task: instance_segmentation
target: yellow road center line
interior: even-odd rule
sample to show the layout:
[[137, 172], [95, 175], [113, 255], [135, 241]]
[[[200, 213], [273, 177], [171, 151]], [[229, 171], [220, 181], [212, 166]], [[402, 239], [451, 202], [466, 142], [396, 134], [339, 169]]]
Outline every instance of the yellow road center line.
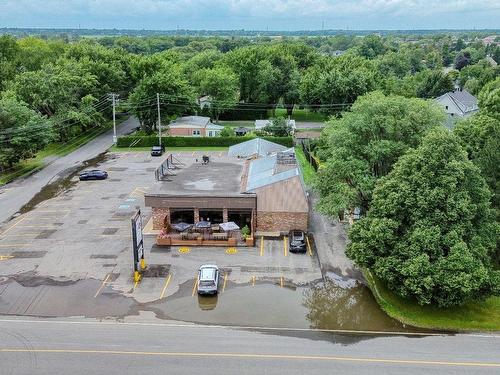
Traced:
[[283, 236], [284, 251], [284, 255], [285, 257], [288, 256], [287, 241], [287, 240], [286, 236]]
[[124, 355], [176, 357], [205, 357], [228, 358], [267, 359], [296, 360], [311, 360], [315, 361], [319, 360], [336, 362], [344, 361], [348, 362], [369, 363], [376, 363], [412, 365], [419, 365], [471, 367], [500, 368], [500, 362], [463, 362], [455, 361], [421, 360], [390, 359], [382, 358], [335, 356], [301, 355], [277, 354], [224, 353], [182, 352], [169, 352], [135, 351], [105, 350], [91, 349], [46, 349], [24, 348], [0, 348], [0, 353], [25, 353], [68, 354], [81, 354]]
[[160, 295], [160, 299], [162, 299], [163, 298], [167, 288], [171, 279], [171, 274], [169, 274], [166, 280], [163, 288]]
[[306, 234], [306, 239], [308, 250], [309, 255], [312, 256], [312, 250], [308, 236]]
[[222, 292], [224, 292], [226, 287], [227, 281], [227, 272], [224, 276], [224, 280]]
[[21, 222], [27, 218], [25, 217], [23, 217], [7, 229], [1, 233], [2, 235], [8, 232], [9, 231]]
[[32, 245], [30, 244], [0, 244], [0, 247], [6, 248], [15, 247], [26, 247]]
[[193, 287], [192, 292], [192, 296], [194, 296], [197, 289], [198, 277], [199, 276], [196, 276]]
[[103, 281], [100, 287], [95, 294], [94, 297], [95, 298], [97, 297], [109, 279], [110, 275], [109, 273]]
[[262, 235], [260, 245], [260, 256], [263, 256], [264, 252], [264, 238]]

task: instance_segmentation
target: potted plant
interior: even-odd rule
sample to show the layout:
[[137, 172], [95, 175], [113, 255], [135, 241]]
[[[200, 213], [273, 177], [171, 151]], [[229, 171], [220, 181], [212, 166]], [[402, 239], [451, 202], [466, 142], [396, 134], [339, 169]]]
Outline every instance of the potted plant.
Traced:
[[253, 246], [254, 243], [253, 238], [250, 234], [250, 230], [248, 226], [246, 224], [241, 230], [242, 236], [245, 241], [247, 246]]

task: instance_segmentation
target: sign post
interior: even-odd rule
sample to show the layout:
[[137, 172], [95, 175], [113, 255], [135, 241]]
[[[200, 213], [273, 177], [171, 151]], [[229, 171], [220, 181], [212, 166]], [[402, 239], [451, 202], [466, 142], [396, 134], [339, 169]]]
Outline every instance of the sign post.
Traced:
[[144, 270], [146, 266], [144, 258], [144, 247], [142, 229], [142, 222], [141, 213], [139, 209], [131, 219], [132, 229], [133, 244], [134, 266], [134, 281], [136, 282], [140, 281], [141, 277], [140, 271]]

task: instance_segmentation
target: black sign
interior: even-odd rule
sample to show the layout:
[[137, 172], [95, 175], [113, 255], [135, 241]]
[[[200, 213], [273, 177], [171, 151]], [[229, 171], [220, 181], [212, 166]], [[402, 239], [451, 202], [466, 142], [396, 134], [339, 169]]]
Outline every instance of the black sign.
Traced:
[[133, 244], [134, 264], [134, 271], [138, 272], [141, 268], [141, 262], [144, 263], [144, 250], [142, 228], [142, 222], [141, 213], [139, 209], [131, 219], [132, 229]]

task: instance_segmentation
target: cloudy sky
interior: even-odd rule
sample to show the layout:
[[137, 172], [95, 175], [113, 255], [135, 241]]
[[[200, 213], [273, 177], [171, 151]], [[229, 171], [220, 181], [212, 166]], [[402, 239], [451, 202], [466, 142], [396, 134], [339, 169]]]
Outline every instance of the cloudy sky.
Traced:
[[500, 0], [0, 0], [0, 27], [130, 28], [135, 29], [203, 29], [298, 30], [325, 29], [406, 29], [465, 28], [500, 28]]

